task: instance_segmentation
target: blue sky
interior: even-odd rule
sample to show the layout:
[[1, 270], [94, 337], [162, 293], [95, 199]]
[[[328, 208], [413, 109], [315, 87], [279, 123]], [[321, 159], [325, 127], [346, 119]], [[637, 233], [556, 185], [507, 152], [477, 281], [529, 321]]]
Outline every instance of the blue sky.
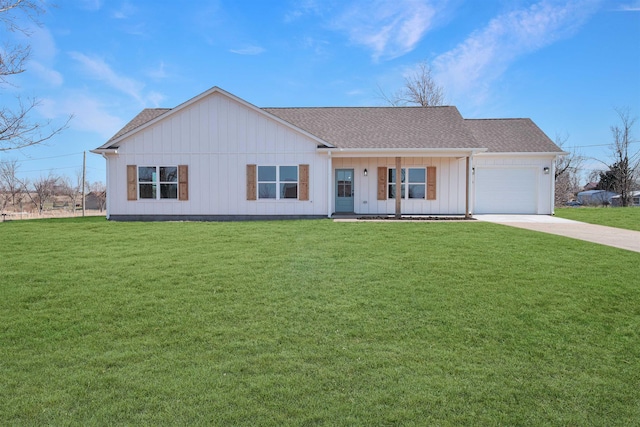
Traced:
[[[260, 1], [226, 0], [175, 2], [152, 0], [60, 0], [41, 17], [42, 27], [32, 27], [29, 39], [18, 33], [2, 35], [32, 46], [32, 54], [27, 71], [11, 80], [12, 85], [0, 88], [2, 100], [8, 106], [15, 95], [40, 98], [41, 102], [33, 118], [61, 124], [69, 114], [74, 114], [69, 128], [44, 145], [0, 154], [0, 160], [18, 159], [22, 177], [35, 177], [52, 172], [74, 176], [82, 165], [82, 152], [100, 146], [145, 107], [173, 107], [216, 85], [260, 107], [303, 106], [384, 106], [377, 92], [378, 85], [389, 94], [401, 88], [404, 76], [422, 61], [428, 61], [438, 82], [445, 88], [447, 104], [457, 106], [465, 118], [530, 117], [554, 141], [558, 134], [568, 137], [565, 148], [577, 147], [579, 154], [607, 161], [607, 146], [611, 141], [610, 126], [618, 123], [614, 107], [629, 107], [632, 116], [640, 116], [640, 0], [586, 0], [564, 1], [511, 0], [284, 0]], [[104, 159], [87, 153], [89, 181], [104, 181]], [[602, 167], [596, 160], [586, 160], [586, 169]], [[634, 135], [640, 138], [640, 121]]]

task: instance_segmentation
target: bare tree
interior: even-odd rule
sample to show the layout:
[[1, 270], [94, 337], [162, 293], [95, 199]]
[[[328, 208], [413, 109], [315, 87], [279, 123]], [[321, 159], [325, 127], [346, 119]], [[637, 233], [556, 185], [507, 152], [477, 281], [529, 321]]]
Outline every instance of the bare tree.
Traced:
[[[579, 190], [579, 181], [578, 174], [584, 158], [575, 152], [575, 150], [566, 155], [557, 158], [555, 164], [555, 205], [559, 206], [570, 200]], [[566, 143], [568, 139], [568, 135], [556, 135], [556, 145], [562, 148]]]
[[94, 182], [89, 186], [90, 192], [94, 196], [100, 212], [104, 211], [106, 204], [106, 187], [104, 183], [100, 182]]
[[[71, 117], [70, 116], [62, 126], [52, 126], [50, 121], [33, 121], [30, 117], [38, 103], [36, 99], [23, 100], [18, 97], [17, 104], [13, 109], [4, 105], [0, 109], [0, 152], [22, 148], [41, 143], [48, 140], [65, 129]], [[40, 0], [0, 0], [0, 37], [4, 40], [10, 40], [9, 34], [19, 32], [25, 35], [30, 35], [26, 27], [21, 25], [21, 18], [25, 17], [32, 22], [39, 25], [38, 16], [45, 12], [44, 5]], [[25, 65], [31, 53], [30, 46], [7, 42], [4, 46], [0, 46], [0, 87], [10, 84], [8, 78], [25, 71]]]
[[18, 180], [17, 172], [19, 168], [19, 164], [16, 160], [0, 161], [0, 186], [7, 199], [7, 202], [14, 206], [22, 201], [23, 197], [23, 186], [19, 179]]
[[611, 130], [613, 141], [610, 147], [613, 164], [609, 166], [609, 170], [600, 174], [601, 182], [605, 180], [608, 187], [621, 195], [621, 206], [628, 206], [632, 199], [632, 190], [633, 190], [640, 171], [640, 150], [633, 152], [630, 147], [631, 143], [638, 142], [632, 138], [632, 129], [638, 117], [631, 117], [629, 108], [616, 108], [615, 110], [620, 120], [620, 124], [611, 126]]
[[63, 195], [69, 199], [69, 208], [75, 215], [76, 207], [81, 198], [82, 176], [82, 170], [80, 173], [76, 175], [75, 181], [71, 181], [73, 180], [67, 176], [61, 177], [58, 182], [59, 193]]
[[391, 95], [387, 95], [378, 85], [378, 94], [383, 100], [392, 106], [397, 106], [416, 105], [424, 107], [433, 106], [440, 106], [445, 104], [445, 98], [443, 86], [438, 85], [432, 75], [432, 70], [428, 62], [424, 61], [418, 64], [417, 68], [404, 77], [404, 87]]
[[29, 185], [28, 181], [24, 182], [23, 184], [27, 190], [27, 195], [31, 201], [36, 206], [41, 216], [43, 212], [45, 205], [52, 200], [55, 193], [55, 188], [60, 178], [50, 172], [48, 176], [44, 177], [42, 176], [38, 178]]

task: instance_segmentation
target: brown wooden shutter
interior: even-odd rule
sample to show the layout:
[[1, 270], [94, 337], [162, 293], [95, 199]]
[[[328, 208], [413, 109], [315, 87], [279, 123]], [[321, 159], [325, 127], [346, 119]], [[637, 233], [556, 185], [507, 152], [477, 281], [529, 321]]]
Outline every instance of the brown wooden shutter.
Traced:
[[304, 201], [309, 201], [309, 164], [299, 164], [299, 200]]
[[178, 199], [183, 201], [187, 201], [189, 192], [188, 191], [188, 165], [179, 165], [178, 168]]
[[378, 175], [377, 180], [378, 178], [377, 193], [377, 200], [386, 200], [387, 196], [387, 167], [378, 167]]
[[127, 165], [127, 200], [137, 200], [137, 169], [136, 165]]
[[427, 167], [427, 189], [426, 200], [436, 200], [436, 167]]
[[256, 178], [256, 164], [248, 164], [246, 171], [247, 185], [246, 183], [247, 200], [257, 200], [257, 191], [256, 187], [257, 183]]

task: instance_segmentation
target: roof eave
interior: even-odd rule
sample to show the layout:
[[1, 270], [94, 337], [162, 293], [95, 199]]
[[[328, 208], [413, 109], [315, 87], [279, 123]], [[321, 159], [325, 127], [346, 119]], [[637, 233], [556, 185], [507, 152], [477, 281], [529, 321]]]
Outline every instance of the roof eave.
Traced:
[[485, 156], [510, 156], [514, 155], [523, 156], [562, 156], [570, 154], [570, 153], [562, 151], [551, 151], [537, 152], [533, 151], [525, 152], [501, 152], [491, 151], [493, 152], [486, 151], [488, 152], [478, 153]]
[[410, 157], [461, 157], [472, 156], [479, 153], [485, 152], [488, 148], [329, 148], [319, 147], [319, 151], [335, 157], [352, 157], [356, 156], [367, 157], [387, 157], [391, 156]]
[[118, 154], [118, 147], [112, 148], [103, 148], [102, 147], [92, 150], [89, 151], [92, 153], [102, 155], [113, 155]]

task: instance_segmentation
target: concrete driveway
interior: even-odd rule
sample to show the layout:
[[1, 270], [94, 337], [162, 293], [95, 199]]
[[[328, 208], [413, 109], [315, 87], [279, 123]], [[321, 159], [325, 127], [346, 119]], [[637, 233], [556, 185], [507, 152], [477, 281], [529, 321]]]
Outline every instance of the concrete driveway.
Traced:
[[637, 252], [640, 252], [640, 232], [580, 222], [548, 215], [474, 215], [475, 220], [490, 222], [563, 236], [605, 245]]

